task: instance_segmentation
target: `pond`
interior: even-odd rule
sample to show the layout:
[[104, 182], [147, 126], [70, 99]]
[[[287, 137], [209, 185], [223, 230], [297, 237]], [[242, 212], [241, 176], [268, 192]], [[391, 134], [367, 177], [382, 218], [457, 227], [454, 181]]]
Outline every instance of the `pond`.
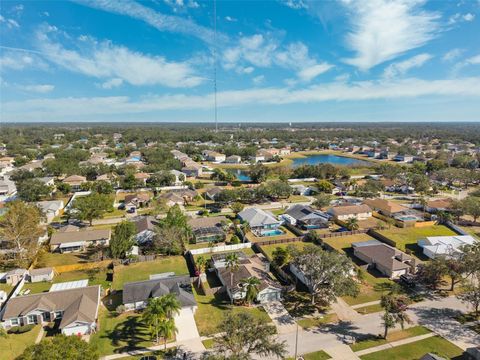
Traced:
[[[323, 163], [328, 163], [334, 165], [346, 166], [357, 165], [362, 165], [366, 166], [371, 164], [370, 162], [362, 160], [346, 157], [330, 154], [318, 154], [316, 155], [309, 155], [304, 157], [298, 158], [293, 159], [291, 167], [297, 167], [303, 165], [315, 165]], [[241, 169], [230, 168], [225, 170], [235, 175], [238, 180], [243, 181], [251, 181], [247, 170]]]

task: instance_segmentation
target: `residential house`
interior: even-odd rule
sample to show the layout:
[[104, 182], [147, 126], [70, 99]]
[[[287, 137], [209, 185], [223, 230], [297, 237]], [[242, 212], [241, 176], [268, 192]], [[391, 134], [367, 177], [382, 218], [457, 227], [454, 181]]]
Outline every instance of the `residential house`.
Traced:
[[215, 151], [209, 150], [204, 150], [202, 153], [202, 154], [205, 158], [207, 161], [218, 162], [223, 162], [226, 160], [226, 156], [225, 155]]
[[308, 187], [304, 185], [300, 184], [295, 184], [291, 186], [294, 195], [299, 195], [308, 196], [312, 195], [315, 191], [312, 187]]
[[413, 162], [413, 155], [411, 155], [397, 154], [393, 159], [394, 161], [408, 163]]
[[299, 204], [291, 206], [287, 209], [285, 213], [281, 216], [284, 220], [292, 225], [302, 229], [308, 230], [313, 229], [328, 228], [331, 217], [330, 215], [326, 213], [319, 210], [316, 210], [309, 206]]
[[365, 204], [359, 205], [344, 205], [333, 207], [328, 210], [328, 214], [332, 215], [335, 220], [345, 221], [351, 218], [355, 218], [360, 221], [361, 220], [366, 220], [372, 216], [372, 210], [369, 206]]
[[94, 333], [97, 328], [98, 311], [100, 303], [101, 289], [99, 285], [77, 288], [51, 292], [45, 292], [31, 295], [14, 297], [9, 300], [5, 306], [2, 318], [2, 323], [5, 328], [8, 329], [14, 326], [19, 326], [31, 324], [39, 324], [44, 325], [59, 319], [59, 328], [64, 335], [85, 335]]
[[257, 151], [255, 155], [250, 157], [250, 160], [255, 163], [262, 162], [266, 161], [264, 154], [261, 153]]
[[237, 155], [232, 155], [227, 157], [226, 156], [225, 163], [235, 164], [237, 164], [241, 163], [241, 157]]
[[29, 282], [34, 283], [41, 282], [52, 281], [54, 277], [54, 269], [51, 267], [46, 267], [44, 268], [32, 269], [27, 272], [29, 272], [28, 277]]
[[155, 235], [155, 228], [157, 224], [158, 226], [158, 221], [152, 216], [142, 216], [137, 218], [133, 221], [136, 227], [137, 231], [135, 235], [136, 244], [143, 245], [152, 241]]
[[201, 165], [191, 160], [185, 162], [184, 166], [181, 170], [181, 172], [185, 174], [188, 177], [198, 177], [202, 175], [203, 171], [202, 165]]
[[6, 176], [0, 177], [0, 202], [4, 202], [15, 199], [14, 198], [17, 193], [17, 189], [15, 183], [11, 181], [9, 177], [5, 175]]
[[213, 187], [206, 189], [206, 191], [204, 193], [204, 197], [207, 199], [214, 201], [216, 201], [217, 196], [223, 191], [223, 189], [219, 187]]
[[389, 217], [393, 217], [397, 213], [399, 213], [410, 209], [406, 207], [394, 202], [384, 199], [377, 198], [373, 199], [367, 199], [363, 202], [375, 211], [379, 212], [381, 214]]
[[127, 194], [125, 195], [124, 204], [126, 209], [139, 208], [148, 207], [151, 201], [152, 197], [151, 193], [145, 192], [138, 192], [140, 193], [132, 194]]
[[377, 270], [384, 275], [392, 279], [398, 278], [402, 275], [415, 272], [415, 261], [412, 257], [397, 249], [377, 240], [371, 240], [367, 241], [352, 243], [355, 256]]
[[175, 205], [183, 206], [185, 203], [185, 199], [179, 194], [175, 192], [171, 191], [160, 195], [160, 197], [166, 201], [166, 205], [170, 207], [171, 207]]
[[282, 221], [277, 220], [271, 213], [261, 209], [255, 208], [248, 208], [241, 211], [238, 215], [241, 220], [248, 223], [251, 231], [257, 236], [269, 236], [278, 235], [284, 233], [278, 228], [282, 225]]
[[222, 216], [218, 216], [215, 217], [192, 218], [188, 220], [188, 224], [192, 230], [193, 236], [195, 243], [208, 242], [223, 242], [226, 238], [226, 234], [223, 228], [228, 221], [226, 217]]
[[16, 286], [23, 279], [27, 280], [28, 274], [28, 270], [24, 269], [16, 268], [18, 269], [13, 269], [7, 272], [5, 276], [5, 282], [10, 285], [12, 286]]
[[96, 246], [100, 245], [108, 247], [111, 236], [111, 229], [94, 229], [92, 230], [81, 230], [75, 231], [57, 232], [52, 235], [50, 241], [50, 247], [51, 251], [58, 251], [62, 253], [69, 252], [83, 251], [90, 246]]
[[19, 168], [19, 169], [24, 170], [31, 172], [36, 169], [41, 169], [43, 165], [43, 160], [34, 160], [20, 167]]
[[185, 179], [185, 174], [184, 174], [180, 171], [173, 169], [175, 170], [170, 170], [170, 173], [175, 177], [174, 184], [175, 186], [179, 186], [182, 185]]
[[429, 200], [426, 205], [425, 210], [430, 213], [436, 213], [440, 211], [449, 211], [453, 208], [452, 207], [454, 200], [450, 198], [446, 198], [444, 199], [439, 199]]
[[40, 210], [41, 210], [45, 217], [46, 221], [47, 224], [51, 223], [55, 217], [60, 215], [61, 212], [64, 207], [64, 202], [61, 200], [52, 200], [50, 201], [40, 201], [35, 203]]
[[283, 156], [288, 155], [291, 153], [291, 149], [289, 148], [281, 148], [279, 151], [279, 155]]
[[258, 285], [258, 293], [255, 300], [260, 303], [268, 303], [274, 301], [280, 301], [282, 297], [282, 287], [270, 276], [270, 265], [267, 259], [261, 254], [256, 254], [248, 257], [242, 252], [237, 252], [240, 261], [238, 268], [233, 271], [229, 268], [227, 268], [225, 259], [228, 254], [213, 254], [212, 257], [213, 266], [217, 274], [229, 297], [233, 300], [243, 300], [246, 296], [246, 289], [243, 285], [243, 281], [250, 277], [255, 277], [260, 280], [260, 285]]
[[432, 259], [439, 257], [446, 257], [448, 258], [457, 256], [462, 253], [462, 247], [469, 245], [473, 245], [479, 241], [472, 236], [468, 235], [456, 235], [452, 236], [433, 236], [418, 240], [418, 244], [423, 250], [424, 255]]
[[63, 179], [63, 183], [65, 183], [71, 186], [72, 190], [77, 191], [81, 189], [81, 185], [87, 181], [86, 177], [78, 175], [72, 175]]
[[52, 188], [56, 186], [55, 185], [54, 178], [52, 177], [39, 177], [35, 179], [43, 183], [44, 185], [52, 187]]

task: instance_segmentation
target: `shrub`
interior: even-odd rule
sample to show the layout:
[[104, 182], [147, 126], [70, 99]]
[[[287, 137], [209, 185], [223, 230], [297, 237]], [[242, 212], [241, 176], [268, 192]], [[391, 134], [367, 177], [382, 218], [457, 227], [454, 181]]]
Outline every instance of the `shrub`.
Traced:
[[233, 244], [238, 244], [240, 243], [240, 239], [237, 237], [239, 236], [233, 235], [231, 239], [230, 238], [230, 243]]
[[35, 324], [30, 324], [26, 325], [20, 326], [15, 326], [9, 329], [8, 332], [8, 333], [13, 334], [20, 334], [28, 332], [32, 330], [35, 326]]
[[125, 305], [121, 304], [122, 305], [118, 305], [116, 308], [116, 310], [117, 314], [121, 314], [125, 312], [126, 308], [125, 309]]

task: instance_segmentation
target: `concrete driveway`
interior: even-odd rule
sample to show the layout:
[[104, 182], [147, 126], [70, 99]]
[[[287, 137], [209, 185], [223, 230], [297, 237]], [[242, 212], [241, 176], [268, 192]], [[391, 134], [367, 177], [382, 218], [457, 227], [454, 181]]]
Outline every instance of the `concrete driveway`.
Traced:
[[180, 312], [175, 318], [175, 324], [178, 331], [176, 338], [177, 342], [182, 342], [193, 339], [200, 338], [196, 324], [194, 318], [194, 313], [190, 309], [184, 308]]
[[297, 327], [295, 320], [289, 314], [281, 302], [277, 301], [274, 301], [264, 305], [264, 307], [270, 317], [274, 323], [276, 327], [279, 334], [284, 334], [291, 333], [296, 331]]

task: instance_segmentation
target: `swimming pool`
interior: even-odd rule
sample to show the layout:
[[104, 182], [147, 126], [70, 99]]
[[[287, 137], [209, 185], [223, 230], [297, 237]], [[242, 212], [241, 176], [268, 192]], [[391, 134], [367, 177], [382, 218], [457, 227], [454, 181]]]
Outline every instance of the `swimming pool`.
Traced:
[[261, 234], [263, 236], [276, 236], [285, 234], [282, 230], [276, 229], [272, 230], [263, 231]]

